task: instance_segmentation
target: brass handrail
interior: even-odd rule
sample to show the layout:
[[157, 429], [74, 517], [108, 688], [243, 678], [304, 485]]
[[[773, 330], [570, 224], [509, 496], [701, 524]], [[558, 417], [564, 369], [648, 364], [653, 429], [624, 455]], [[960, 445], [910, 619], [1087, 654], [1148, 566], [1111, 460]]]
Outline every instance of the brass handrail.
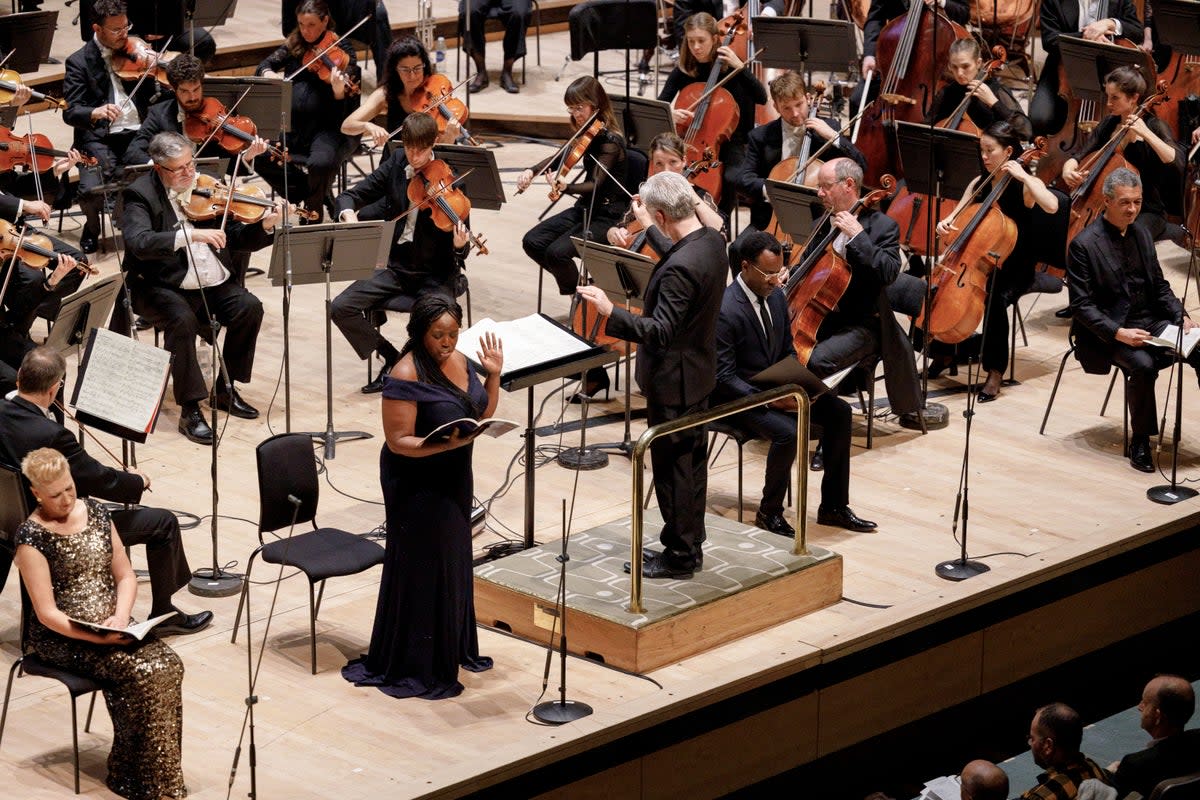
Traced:
[[642, 613], [646, 610], [642, 604], [642, 578], [644, 463], [644, 456], [652, 441], [660, 437], [698, 426], [789, 397], [797, 399], [797, 476], [795, 536], [793, 555], [804, 555], [808, 553], [806, 543], [808, 438], [810, 419], [810, 402], [806, 393], [797, 385], [790, 384], [774, 388], [650, 427], [643, 432], [634, 444], [633, 453], [630, 575], [631, 579], [629, 613]]

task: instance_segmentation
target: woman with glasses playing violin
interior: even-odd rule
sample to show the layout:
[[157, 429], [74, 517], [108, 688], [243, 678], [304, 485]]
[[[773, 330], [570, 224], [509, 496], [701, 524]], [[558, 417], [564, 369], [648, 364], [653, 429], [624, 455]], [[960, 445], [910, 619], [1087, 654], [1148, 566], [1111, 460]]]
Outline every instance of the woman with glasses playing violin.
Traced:
[[286, 167], [267, 163], [256, 165], [260, 174], [277, 192], [284, 193], [284, 177], [286, 168], [288, 201], [302, 203], [308, 210], [320, 212], [325, 204], [332, 205], [331, 187], [341, 165], [352, 153], [358, 141], [339, 132], [341, 121], [358, 106], [357, 86], [360, 75], [353, 49], [347, 45], [323, 52], [337, 37], [328, 6], [321, 0], [304, 0], [296, 8], [296, 27], [284, 43], [258, 66], [256, 74], [272, 78], [292, 78], [292, 131], [288, 134], [286, 143], [292, 159]]

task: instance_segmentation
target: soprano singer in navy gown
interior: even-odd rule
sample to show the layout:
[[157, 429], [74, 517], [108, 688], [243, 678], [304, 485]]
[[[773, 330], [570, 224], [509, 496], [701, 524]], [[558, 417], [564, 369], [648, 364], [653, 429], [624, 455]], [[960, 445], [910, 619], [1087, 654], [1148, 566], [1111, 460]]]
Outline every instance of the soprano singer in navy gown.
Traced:
[[477, 672], [491, 668], [493, 660], [479, 655], [473, 600], [472, 549], [469, 517], [472, 497], [472, 437], [456, 434], [444, 441], [422, 445], [421, 439], [439, 425], [463, 417], [482, 419], [495, 413], [502, 357], [499, 340], [486, 336], [477, 360], [489, 372], [484, 382], [467, 359], [455, 350], [462, 313], [454, 300], [438, 293], [420, 297], [413, 309], [408, 326], [409, 339], [394, 370], [384, 381], [382, 412], [386, 442], [381, 453], [381, 480], [387, 515], [386, 553], [369, 653], [345, 666], [342, 676], [360, 686], [375, 686], [390, 696], [438, 699], [457, 696], [464, 688], [458, 680], [458, 666]]

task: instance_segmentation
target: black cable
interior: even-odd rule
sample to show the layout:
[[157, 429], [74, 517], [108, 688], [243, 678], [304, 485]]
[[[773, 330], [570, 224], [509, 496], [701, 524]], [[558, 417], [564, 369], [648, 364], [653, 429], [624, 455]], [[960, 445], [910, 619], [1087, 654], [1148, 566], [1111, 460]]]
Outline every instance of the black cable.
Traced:
[[893, 606], [890, 604], [879, 604], [862, 601], [847, 597], [843, 595], [840, 599], [842, 601], [869, 608], [880, 609], [887, 609]]

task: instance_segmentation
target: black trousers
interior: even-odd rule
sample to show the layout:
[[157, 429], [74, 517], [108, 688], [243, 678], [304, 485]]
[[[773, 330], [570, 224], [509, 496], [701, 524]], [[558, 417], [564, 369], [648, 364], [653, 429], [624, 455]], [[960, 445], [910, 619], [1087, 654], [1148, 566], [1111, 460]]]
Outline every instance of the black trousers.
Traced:
[[293, 161], [282, 167], [265, 157], [255, 158], [255, 171], [279, 194], [284, 195], [284, 174], [286, 169], [287, 192], [286, 197], [291, 203], [303, 203], [306, 209], [321, 211], [342, 163], [350, 157], [358, 143], [358, 137], [348, 137], [335, 130], [317, 131], [306, 150], [299, 148], [295, 151], [302, 155], [303, 168]]
[[1043, 70], [1041, 74], [1034, 94], [1029, 104], [1029, 115], [1034, 135], [1051, 135], [1061, 130], [1066, 120], [1067, 102], [1058, 95], [1058, 81], [1057, 70]]
[[[824, 378], [850, 366], [859, 364], [868, 357], [880, 352], [880, 340], [879, 321], [876, 317], [867, 324], [833, 326], [832, 332], [823, 336], [816, 344], [810, 356], [807, 366], [816, 376]], [[826, 322], [819, 331], [819, 335], [824, 334], [826, 328], [833, 320], [827, 318]]]
[[[574, 293], [579, 279], [579, 271], [575, 260], [578, 254], [571, 236], [582, 237], [587, 206], [576, 205], [544, 220], [528, 231], [522, 241], [524, 252], [542, 268], [555, 277], [560, 295], [570, 295]], [[591, 240], [606, 244], [606, 232], [615, 222], [609, 215], [594, 213], [589, 230]]]
[[[100, 216], [104, 202], [104, 193], [92, 194], [91, 190], [114, 179], [119, 167], [123, 163], [125, 151], [138, 131], [134, 130], [108, 134], [103, 139], [92, 142], [81, 148], [85, 153], [96, 158], [98, 163], [93, 167], [80, 166], [79, 171], [78, 196], [79, 205], [85, 216], [84, 235], [97, 236], [101, 233]], [[113, 192], [114, 197], [120, 192]]]
[[[532, 10], [531, 0], [464, 0], [469, 5], [470, 25], [470, 37], [464, 39], [466, 52], [470, 54], [478, 53], [482, 56], [486, 48], [485, 26], [488, 19], [496, 15], [504, 23], [505, 33], [502, 46], [505, 61], [518, 59], [526, 55], [526, 32], [530, 22]], [[465, 26], [460, 4], [460, 24]]]
[[221, 353], [229, 376], [233, 381], [248, 382], [251, 377], [257, 338], [263, 315], [263, 307], [258, 298], [231, 280], [219, 285], [205, 288], [203, 298], [199, 290], [185, 290], [135, 283], [132, 287], [133, 310], [164, 332], [164, 347], [173, 354], [172, 373], [175, 401], [181, 405], [196, 402], [208, 396], [207, 384], [198, 362], [196, 350], [196, 337], [200, 335], [207, 339], [211, 331], [206, 307], [225, 329], [225, 338]]
[[441, 285], [431, 280], [414, 292], [401, 279], [392, 269], [377, 270], [370, 278], [355, 281], [335, 297], [331, 305], [331, 319], [354, 349], [359, 358], [366, 359], [374, 352], [387, 345], [387, 341], [374, 326], [369, 318], [369, 312], [395, 297], [408, 294], [415, 298], [426, 292], [439, 291], [450, 296], [454, 295], [453, 286]]
[[[653, 440], [650, 448], [655, 492], [664, 523], [660, 535], [666, 559], [674, 564], [688, 565], [701, 554], [706, 535], [704, 518], [707, 489], [707, 456], [704, 428], [696, 427]], [[691, 406], [667, 406], [648, 402], [647, 412], [648, 424], [653, 426], [708, 408], [706, 399]]]
[[191, 574], [181, 538], [181, 533], [177, 518], [169, 510], [153, 508], [137, 508], [112, 511], [111, 517], [122, 543], [129, 547], [145, 544], [147, 564], [151, 585], [152, 605], [150, 616], [156, 616], [173, 610], [171, 598], [176, 591], [189, 583]]
[[[1111, 361], [1124, 373], [1128, 381], [1127, 399], [1132, 436], [1153, 436], [1159, 432], [1155, 392], [1155, 383], [1160, 370], [1171, 365], [1172, 352], [1157, 346], [1132, 347], [1115, 341], [1112, 345]], [[1200, 378], [1200, 348], [1196, 348], [1186, 361], [1195, 369]], [[1159, 321], [1145, 328], [1158, 336], [1166, 326], [1167, 322]], [[1134, 323], [1127, 323], [1135, 327], [1142, 327]]]

